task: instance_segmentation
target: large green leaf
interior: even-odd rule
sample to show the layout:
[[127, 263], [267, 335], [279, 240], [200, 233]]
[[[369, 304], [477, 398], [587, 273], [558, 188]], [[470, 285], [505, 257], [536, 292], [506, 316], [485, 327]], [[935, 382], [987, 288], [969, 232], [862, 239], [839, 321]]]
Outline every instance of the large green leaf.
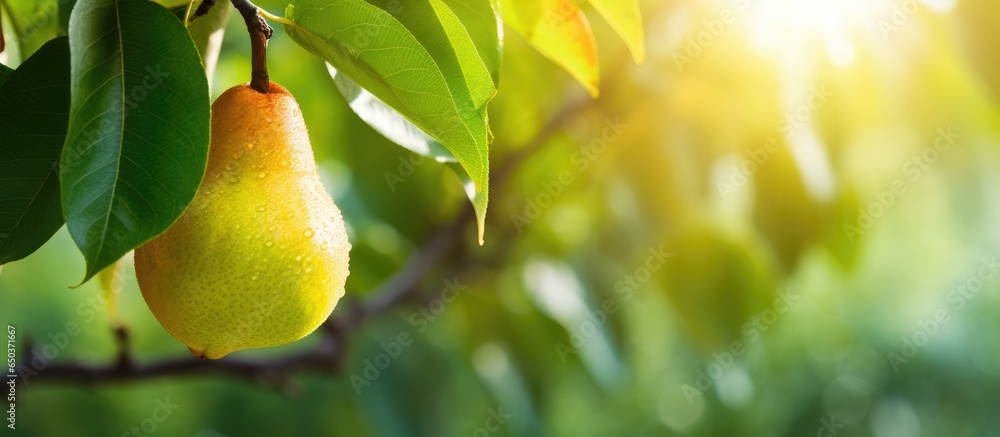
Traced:
[[345, 75], [341, 74], [331, 65], [327, 64], [328, 69], [338, 89], [348, 102], [353, 111], [364, 121], [382, 135], [399, 145], [415, 153], [430, 157], [436, 161], [445, 164], [454, 171], [459, 178], [464, 190], [472, 203], [477, 217], [478, 237], [481, 244], [484, 237], [485, 216], [488, 204], [488, 185], [484, 185], [482, 191], [477, 191], [475, 184], [453, 155], [439, 143], [376, 97], [362, 88]]
[[636, 63], [643, 64], [645, 56], [644, 31], [638, 0], [590, 0], [591, 4], [623, 39], [630, 50]]
[[0, 65], [0, 174], [0, 249], [0, 264], [24, 258], [42, 246], [63, 224], [57, 166], [67, 129], [70, 100], [70, 57], [68, 41], [64, 36], [47, 43], [14, 72]]
[[535, 1], [513, 0], [502, 0], [504, 19], [515, 30], [527, 39], [529, 43], [541, 53], [566, 70], [595, 97], [599, 95], [599, 67], [596, 44], [588, 20], [573, 0], [539, 0]]
[[468, 174], [479, 192], [485, 194], [488, 189], [488, 140], [486, 104], [495, 92], [490, 75], [470, 38], [454, 13], [439, 0], [423, 0], [408, 2], [402, 7], [396, 4], [398, 18], [389, 12], [363, 0], [296, 0], [286, 11], [286, 17], [294, 23], [285, 25], [287, 33], [300, 45], [333, 65], [338, 71], [369, 92], [450, 151]]
[[69, 231], [87, 260], [86, 280], [128, 252], [165, 231], [180, 215], [193, 197], [206, 168], [209, 140], [210, 117], [208, 84], [198, 53], [183, 24], [161, 5], [143, 0], [79, 0], [70, 20], [70, 39], [73, 80], [69, 131], [62, 157], [61, 182], [63, 203]]
[[443, 0], [458, 17], [472, 39], [482, 60], [493, 79], [495, 87], [499, 85], [503, 46], [503, 24], [499, 16], [497, 0]]
[[[486, 105], [496, 93], [492, 75], [465, 25], [443, 0], [422, 0], [409, 2], [403, 7], [390, 0], [367, 0], [396, 17], [435, 59], [446, 79], [455, 101], [472, 129], [486, 118]], [[418, 153], [424, 148], [430, 153], [422, 153], [441, 162], [455, 162], [456, 158], [451, 152], [440, 153], [433, 149], [447, 149], [376, 97], [360, 89], [372, 99], [352, 99], [353, 103], [367, 101], [373, 103], [362, 107], [357, 104], [351, 106], [357, 113], [381, 104], [374, 117], [361, 117], [382, 133], [384, 127], [405, 126], [404, 131], [417, 131], [419, 135], [410, 135], [410, 145], [414, 145], [413, 138], [417, 138], [428, 147], [410, 147], [401, 143], [405, 147]], [[478, 219], [479, 239], [482, 244], [488, 197], [488, 184], [483, 184], [482, 189], [478, 191], [474, 182], [461, 165], [449, 165], [461, 180], [476, 211]], [[494, 45], [498, 40], [496, 19], [489, 1], [476, 5], [467, 3], [463, 8], [467, 15], [473, 13], [484, 14], [493, 20], [487, 24], [493, 33]], [[350, 90], [345, 92], [344, 87], [350, 79], [344, 75], [340, 75], [344, 80], [338, 86], [345, 96], [355, 93]], [[486, 129], [488, 135], [488, 127], [483, 123], [481, 129]], [[393, 139], [396, 135], [389, 133], [388, 138]]]

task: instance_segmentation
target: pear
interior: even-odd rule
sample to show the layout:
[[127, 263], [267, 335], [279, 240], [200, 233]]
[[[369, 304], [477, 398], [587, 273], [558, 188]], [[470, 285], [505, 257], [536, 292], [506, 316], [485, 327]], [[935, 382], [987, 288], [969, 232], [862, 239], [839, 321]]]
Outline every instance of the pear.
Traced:
[[148, 307], [167, 332], [186, 345], [197, 357], [217, 359], [237, 350], [277, 346], [300, 339], [322, 325], [345, 292], [350, 247], [342, 215], [321, 182], [303, 118], [296, 101], [287, 90], [272, 81], [269, 94], [260, 93], [243, 84], [224, 92], [212, 106], [212, 133], [207, 173], [196, 195], [181, 217], [163, 234], [134, 251], [137, 281]]

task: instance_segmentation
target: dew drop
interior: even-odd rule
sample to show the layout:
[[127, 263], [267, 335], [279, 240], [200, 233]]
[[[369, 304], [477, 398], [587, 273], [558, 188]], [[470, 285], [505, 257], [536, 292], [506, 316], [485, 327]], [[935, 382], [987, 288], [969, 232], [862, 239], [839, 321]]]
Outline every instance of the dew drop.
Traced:
[[268, 229], [269, 232], [272, 232], [276, 230], [277, 226], [278, 225], [271, 225]]
[[300, 255], [299, 255], [295, 257], [295, 261], [298, 262], [300, 262], [302, 260], [302, 256]]
[[272, 247], [273, 245], [273, 241], [267, 241], [265, 245], [267, 247]]
[[286, 214], [286, 218], [290, 219], [294, 217], [294, 213], [289, 212], [291, 213]]
[[266, 117], [265, 119], [267, 123], [271, 123], [273, 121], [271, 117]]
[[265, 206], [261, 206], [257, 208], [258, 213], [259, 212], [265, 212], [267, 208]]
[[233, 164], [231, 163], [227, 163], [225, 167], [226, 170], [229, 171], [233, 171], [235, 168]]
[[254, 281], [256, 281], [258, 278], [259, 277], [258, 274], [255, 274], [251, 276], [251, 280]]
[[258, 179], [263, 179], [268, 174], [265, 172], [261, 172], [257, 175]]
[[328, 242], [323, 242], [321, 245], [321, 249], [323, 250], [327, 250], [329, 246]]
[[239, 178], [234, 176], [235, 177], [231, 177], [229, 180], [230, 183], [234, 183], [234, 184], [239, 182]]
[[252, 149], [256, 146], [252, 143], [248, 143], [246, 147], [248, 148], [246, 149]]
[[288, 166], [289, 162], [288, 164], [288, 161], [282, 161], [281, 165], [284, 166]]
[[314, 233], [312, 229], [306, 229], [304, 233], [305, 237], [310, 238], [314, 235]]

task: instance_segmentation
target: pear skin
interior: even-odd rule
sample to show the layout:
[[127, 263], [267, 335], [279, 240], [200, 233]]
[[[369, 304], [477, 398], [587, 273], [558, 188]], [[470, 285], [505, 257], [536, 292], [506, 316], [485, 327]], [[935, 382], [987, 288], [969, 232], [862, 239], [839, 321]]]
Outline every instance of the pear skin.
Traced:
[[237, 350], [277, 346], [301, 339], [324, 323], [345, 291], [350, 247], [342, 215], [321, 182], [300, 107], [286, 89], [272, 82], [268, 95], [241, 84], [224, 92], [212, 106], [212, 133], [207, 173], [193, 201], [171, 229], [134, 251], [137, 280], [146, 303], [161, 325], [195, 355], [215, 360]]

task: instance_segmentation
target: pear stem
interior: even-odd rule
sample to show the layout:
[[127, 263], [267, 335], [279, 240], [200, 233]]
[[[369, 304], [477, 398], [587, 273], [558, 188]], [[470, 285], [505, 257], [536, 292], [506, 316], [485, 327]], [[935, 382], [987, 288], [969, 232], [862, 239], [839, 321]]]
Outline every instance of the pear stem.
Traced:
[[259, 8], [248, 0], [231, 0], [234, 7], [240, 12], [243, 17], [250, 35], [252, 56], [252, 74], [250, 87], [257, 91], [265, 94], [269, 93], [270, 83], [267, 66], [266, 53], [268, 39], [272, 36], [273, 30], [259, 13]]

